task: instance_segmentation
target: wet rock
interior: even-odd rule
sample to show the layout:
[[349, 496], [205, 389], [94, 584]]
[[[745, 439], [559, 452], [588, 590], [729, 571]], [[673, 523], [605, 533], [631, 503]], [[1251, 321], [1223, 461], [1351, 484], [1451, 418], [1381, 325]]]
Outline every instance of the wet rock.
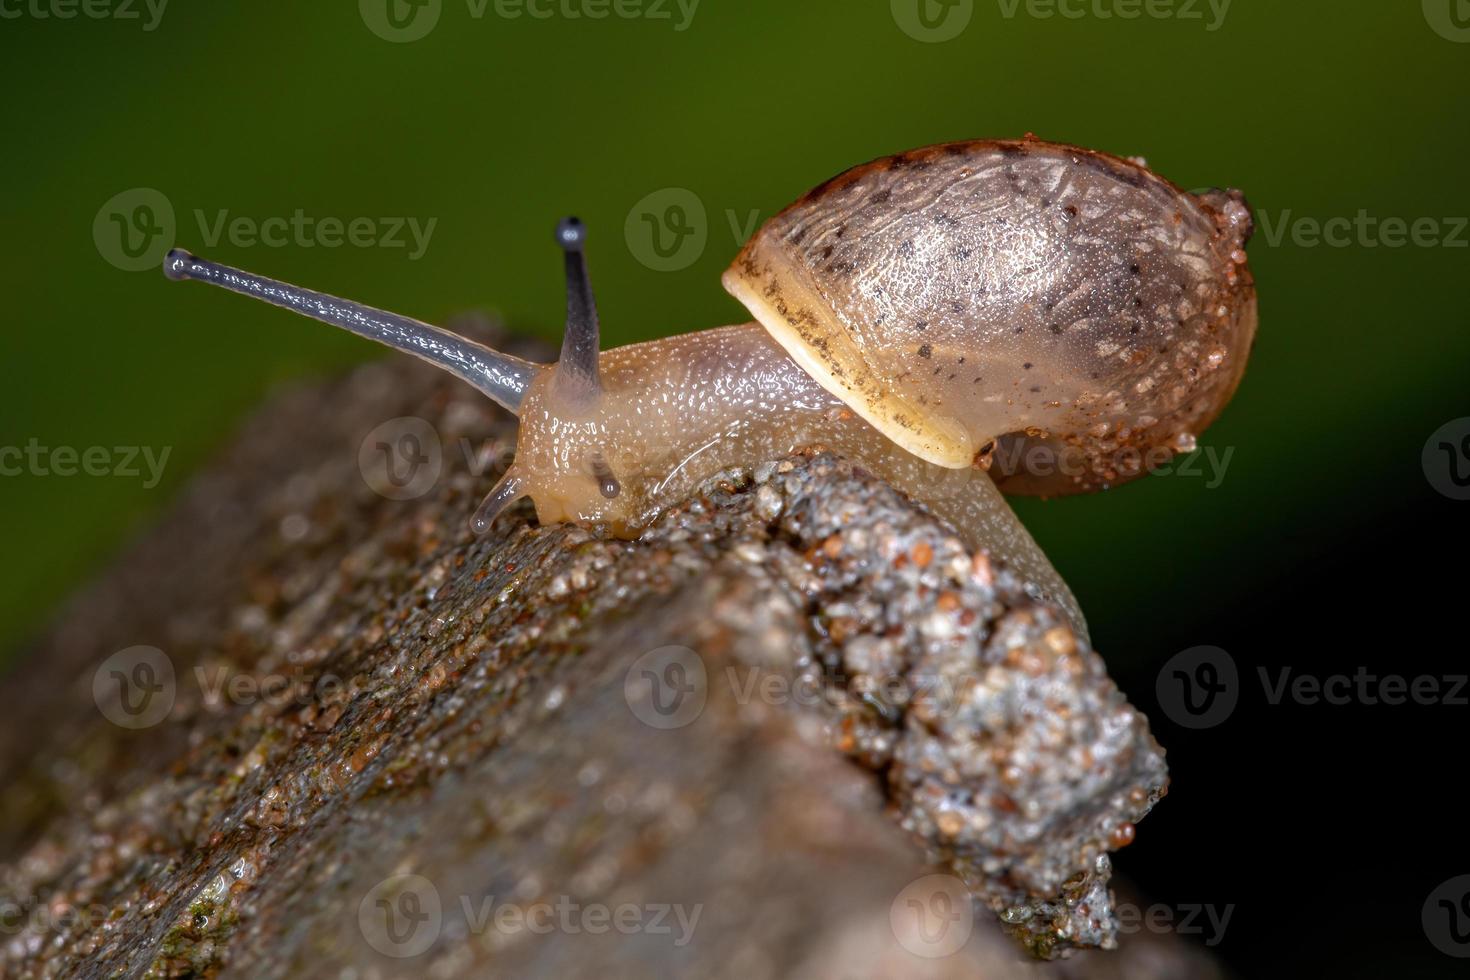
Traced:
[[[0, 898], [6, 901], [0, 972], [17, 976], [420, 976], [1001, 977], [1031, 973], [1022, 948], [1047, 958], [1081, 947], [1120, 947], [1058, 964], [1065, 976], [1214, 976], [1209, 960], [1171, 936], [1116, 934], [1107, 853], [1126, 843], [1167, 782], [1161, 753], [1096, 656], [1053, 608], [1029, 600], [1011, 574], [863, 471], [828, 456], [799, 457], [716, 478], [636, 543], [608, 541], [575, 527], [538, 528], [525, 504], [478, 540], [466, 521], [514, 446], [512, 423], [468, 389], [404, 358], [275, 397], [159, 523], [70, 605], [0, 691]], [[379, 449], [410, 430], [433, 480], [398, 483], [368, 472]]]

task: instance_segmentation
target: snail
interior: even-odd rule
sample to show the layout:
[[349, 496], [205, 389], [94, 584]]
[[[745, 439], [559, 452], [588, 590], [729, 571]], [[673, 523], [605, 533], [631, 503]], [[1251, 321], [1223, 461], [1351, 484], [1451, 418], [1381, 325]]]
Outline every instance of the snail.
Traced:
[[1257, 325], [1255, 292], [1244, 249], [1253, 227], [1239, 191], [1185, 192], [1134, 160], [1030, 137], [949, 143], [891, 156], [852, 169], [821, 185], [762, 225], [723, 276], [723, 285], [757, 321], [600, 351], [598, 316], [585, 262], [586, 226], [572, 217], [557, 225], [567, 278], [567, 318], [560, 359], [547, 366], [509, 356], [429, 324], [237, 270], [173, 249], [163, 267], [169, 278], [206, 281], [340, 327], [424, 359], [467, 381], [520, 419], [515, 460], [472, 517], [475, 532], [484, 532], [509, 504], [529, 495], [542, 523], [571, 521], [630, 538], [714, 474], [818, 447], [849, 458], [954, 524], [964, 538], [1011, 566], [1035, 596], [1056, 601], [1081, 631], [1086, 626], [1068, 589], [999, 492], [1050, 496], [1104, 489], [1134, 479], [1184, 450], [1222, 410], [1241, 378]]

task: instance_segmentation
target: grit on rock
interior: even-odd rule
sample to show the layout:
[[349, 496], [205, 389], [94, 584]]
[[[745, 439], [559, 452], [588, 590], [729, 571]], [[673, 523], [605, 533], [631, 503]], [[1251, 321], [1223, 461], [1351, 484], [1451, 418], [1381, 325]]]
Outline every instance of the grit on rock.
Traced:
[[[537, 527], [525, 503], [479, 540], [466, 522], [512, 444], [513, 423], [471, 389], [403, 357], [274, 397], [154, 528], [71, 603], [0, 688], [0, 895], [10, 904], [0, 961], [9, 976], [1002, 977], [1035, 975], [1034, 959], [1104, 946], [1045, 968], [1065, 977], [1217, 976], [1212, 962], [1172, 934], [1117, 935], [1108, 852], [1126, 842], [1167, 785], [1162, 753], [1093, 653], [1054, 608], [1029, 600], [1008, 570], [966, 550], [943, 525], [849, 463], [817, 454], [723, 475], [633, 543], [602, 540], [575, 526]], [[365, 485], [357, 455], [366, 433], [398, 415], [426, 419], [445, 449], [439, 481], [419, 499], [390, 501]], [[109, 722], [93, 691], [100, 664], [137, 644], [158, 648], [173, 670], [168, 716], [143, 728]], [[971, 900], [942, 890], [958, 877], [975, 897]]]

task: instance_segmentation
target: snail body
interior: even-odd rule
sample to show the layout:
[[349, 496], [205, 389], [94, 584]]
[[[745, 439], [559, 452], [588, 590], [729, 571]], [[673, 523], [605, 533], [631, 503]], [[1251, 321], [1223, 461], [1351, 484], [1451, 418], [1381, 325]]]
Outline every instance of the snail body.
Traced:
[[[530, 494], [541, 522], [570, 521], [632, 537], [714, 474], [729, 468], [747, 468], [815, 447], [852, 459], [957, 527], [972, 545], [982, 546], [1006, 562], [1036, 595], [1057, 601], [1079, 625], [1082, 613], [1067, 586], [982, 469], [940, 467], [901, 449], [803, 371], [761, 325], [750, 323], [694, 332], [609, 350], [601, 357], [601, 393], [597, 409], [576, 420], [559, 404], [552, 374], [533, 381], [522, 406], [515, 462], [499, 489], [507, 499]], [[482, 531], [504, 502], [493, 495], [475, 522]], [[618, 492], [610, 496], [598, 482], [597, 469], [617, 474]]]
[[998, 491], [1052, 495], [1101, 489], [1136, 478], [1192, 443], [1229, 399], [1240, 379], [1256, 326], [1255, 295], [1244, 252], [1250, 217], [1238, 192], [1185, 193], [1134, 161], [1031, 138], [941, 145], [879, 160], [832, 179], [765, 223], [726, 272], [723, 284], [758, 320], [600, 352], [598, 318], [584, 259], [585, 228], [573, 218], [558, 225], [568, 280], [567, 328], [559, 361], [534, 365], [426, 324], [212, 263], [175, 249], [164, 264], [170, 278], [206, 280], [348, 329], [430, 361], [473, 384], [521, 419], [515, 461], [474, 515], [480, 533], [511, 503], [529, 495], [542, 522], [573, 521], [630, 538], [715, 473], [817, 447], [848, 456], [954, 524], [967, 539], [1007, 562], [1037, 595], [1057, 601], [1082, 628], [1075, 600]]

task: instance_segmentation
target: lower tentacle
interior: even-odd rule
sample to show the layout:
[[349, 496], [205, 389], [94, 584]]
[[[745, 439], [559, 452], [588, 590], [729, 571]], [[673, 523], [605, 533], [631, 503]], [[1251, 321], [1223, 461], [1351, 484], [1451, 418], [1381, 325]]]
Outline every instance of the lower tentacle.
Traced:
[[478, 507], [471, 520], [472, 531], [477, 534], [484, 534], [489, 531], [495, 519], [510, 506], [526, 494], [526, 481], [518, 475], [513, 465], [502, 477]]

